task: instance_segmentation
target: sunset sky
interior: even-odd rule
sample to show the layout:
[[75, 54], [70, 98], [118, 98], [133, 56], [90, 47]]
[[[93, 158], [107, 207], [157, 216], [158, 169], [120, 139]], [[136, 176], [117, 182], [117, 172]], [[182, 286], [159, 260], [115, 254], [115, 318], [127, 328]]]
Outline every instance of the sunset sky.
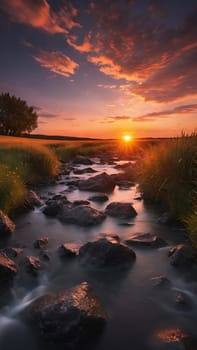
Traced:
[[26, 100], [28, 104], [34, 106], [39, 116], [38, 127], [33, 133], [76, 136], [116, 138], [125, 133], [130, 133], [136, 137], [154, 137], [177, 136], [184, 130], [191, 133], [197, 126], [197, 0], [113, 0], [57, 0], [0, 0], [0, 40], [1, 44], [0, 65], [0, 92], [8, 92]]

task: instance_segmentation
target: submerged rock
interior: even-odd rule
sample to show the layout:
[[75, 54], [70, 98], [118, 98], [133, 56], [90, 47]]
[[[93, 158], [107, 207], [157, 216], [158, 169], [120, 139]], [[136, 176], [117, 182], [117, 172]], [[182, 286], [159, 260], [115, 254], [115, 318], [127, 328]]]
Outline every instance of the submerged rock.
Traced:
[[7, 215], [5, 214], [0, 210], [0, 237], [2, 237], [9, 236], [15, 229], [15, 225]]
[[108, 197], [106, 194], [97, 194], [99, 195], [95, 195], [88, 198], [88, 200], [95, 202], [99, 202], [97, 203], [108, 201], [109, 198]]
[[136, 216], [137, 214], [137, 213], [133, 206], [129, 203], [116, 202], [112, 202], [106, 207], [105, 212], [108, 215], [113, 217], [124, 218], [131, 218]]
[[92, 206], [86, 205], [81, 205], [74, 207], [70, 208], [66, 206], [64, 206], [59, 215], [58, 218], [62, 221], [66, 223], [70, 223], [78, 225], [85, 226], [100, 224], [105, 218], [105, 214], [103, 212], [91, 207]]
[[15, 276], [17, 272], [17, 268], [15, 262], [2, 253], [0, 253], [0, 278], [1, 282], [8, 284], [13, 281], [13, 279]]
[[115, 183], [111, 176], [104, 172], [104, 173], [97, 175], [86, 180], [81, 180], [79, 183], [79, 189], [82, 190], [88, 191], [103, 192], [112, 192], [115, 186]]
[[34, 247], [38, 249], [41, 249], [45, 248], [48, 243], [48, 237], [44, 236], [46, 237], [42, 237], [38, 239], [34, 242]]
[[35, 256], [28, 256], [24, 258], [24, 262], [25, 266], [27, 272], [31, 273], [33, 275], [37, 276], [37, 275], [42, 268], [42, 264], [39, 258]]
[[91, 203], [87, 200], [76, 200], [71, 204], [74, 206], [84, 205], [88, 205]]
[[86, 281], [77, 286], [59, 294], [44, 295], [33, 302], [24, 310], [22, 317], [27, 322], [34, 328], [42, 339], [59, 344], [63, 344], [64, 348], [69, 349], [73, 349], [80, 348], [91, 342], [96, 337], [101, 333], [105, 325], [106, 319], [106, 314], [99, 300], [92, 289]]
[[82, 264], [92, 267], [98, 268], [119, 267], [130, 264], [134, 262], [136, 258], [134, 251], [118, 242], [112, 242], [105, 238], [102, 238], [93, 242], [89, 242], [80, 248], [79, 253], [79, 258]]
[[148, 247], [157, 248], [161, 247], [166, 246], [166, 243], [162, 238], [150, 233], [147, 233], [143, 234], [137, 234], [126, 240], [124, 242], [130, 245], [134, 245], [144, 247]]
[[176, 267], [180, 267], [184, 268], [185, 267], [189, 267], [194, 264], [195, 260], [194, 255], [194, 251], [192, 248], [192, 247], [184, 245], [185, 244], [178, 244], [178, 245], [169, 250], [168, 256], [170, 257], [170, 264]]
[[46, 203], [45, 207], [43, 209], [43, 213], [47, 216], [53, 217], [57, 216], [57, 215], [65, 204], [70, 204], [70, 203], [65, 195], [58, 194], [58, 195], [53, 196], [53, 198], [48, 200]]
[[171, 282], [167, 277], [163, 276], [158, 276], [151, 278], [151, 281], [153, 285], [153, 287], [164, 289], [168, 289], [172, 287], [172, 283]]

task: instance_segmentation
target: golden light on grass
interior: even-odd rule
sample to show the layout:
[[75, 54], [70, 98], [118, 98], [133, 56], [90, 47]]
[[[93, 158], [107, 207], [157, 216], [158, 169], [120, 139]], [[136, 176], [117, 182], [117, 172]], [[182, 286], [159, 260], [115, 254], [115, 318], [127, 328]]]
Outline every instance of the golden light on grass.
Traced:
[[130, 134], [125, 134], [123, 137], [123, 141], [126, 142], [130, 142], [134, 139], [133, 138]]

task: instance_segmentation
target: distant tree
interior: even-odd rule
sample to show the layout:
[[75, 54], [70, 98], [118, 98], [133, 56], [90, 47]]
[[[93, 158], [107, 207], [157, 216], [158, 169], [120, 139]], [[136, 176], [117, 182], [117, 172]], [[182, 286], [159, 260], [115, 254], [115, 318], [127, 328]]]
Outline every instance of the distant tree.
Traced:
[[37, 120], [38, 116], [34, 110], [34, 108], [27, 105], [26, 101], [20, 99], [14, 96], [12, 96], [8, 93], [2, 93], [0, 96], [0, 134], [5, 135], [14, 136], [18, 136], [25, 132], [29, 133], [34, 130], [37, 126]]

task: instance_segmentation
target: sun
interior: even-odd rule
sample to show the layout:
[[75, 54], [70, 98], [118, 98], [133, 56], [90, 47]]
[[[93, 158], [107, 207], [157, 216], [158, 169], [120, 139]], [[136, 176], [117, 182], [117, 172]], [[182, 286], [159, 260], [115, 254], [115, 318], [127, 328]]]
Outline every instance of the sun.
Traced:
[[133, 139], [131, 135], [127, 134], [123, 136], [123, 140], [126, 142], [129, 142], [133, 140], [131, 139]]

